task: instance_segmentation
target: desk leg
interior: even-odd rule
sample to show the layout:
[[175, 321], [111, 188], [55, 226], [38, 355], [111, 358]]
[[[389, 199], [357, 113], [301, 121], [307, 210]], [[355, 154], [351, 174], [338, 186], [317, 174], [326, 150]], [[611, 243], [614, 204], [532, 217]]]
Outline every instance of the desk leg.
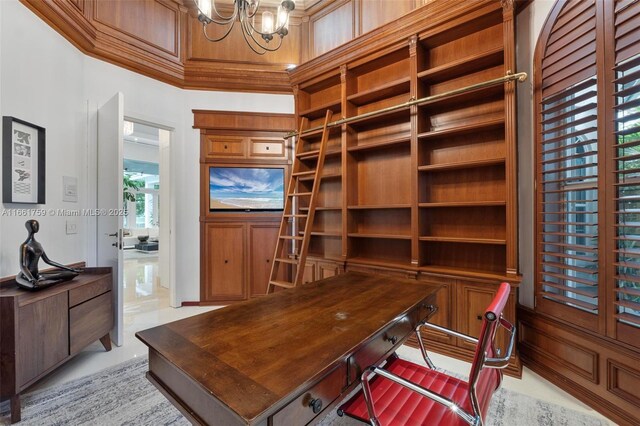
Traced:
[[11, 422], [13, 424], [21, 421], [21, 409], [20, 398], [19, 394], [18, 394], [11, 397], [10, 400]]
[[106, 351], [111, 351], [112, 347], [111, 342], [110, 335], [108, 332], [106, 335], [100, 338], [100, 340]]

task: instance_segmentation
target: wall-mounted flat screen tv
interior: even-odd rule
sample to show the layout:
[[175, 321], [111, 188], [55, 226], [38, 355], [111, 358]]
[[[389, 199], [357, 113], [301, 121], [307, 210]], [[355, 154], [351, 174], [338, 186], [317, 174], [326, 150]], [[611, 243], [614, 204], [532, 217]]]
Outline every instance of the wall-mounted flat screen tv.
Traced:
[[210, 211], [275, 211], [284, 209], [284, 168], [248, 167], [210, 167]]

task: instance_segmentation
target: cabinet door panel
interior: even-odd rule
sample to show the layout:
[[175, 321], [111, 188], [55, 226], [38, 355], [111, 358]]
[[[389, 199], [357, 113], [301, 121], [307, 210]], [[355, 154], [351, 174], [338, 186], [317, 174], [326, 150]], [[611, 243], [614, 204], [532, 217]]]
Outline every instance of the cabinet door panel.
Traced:
[[206, 245], [205, 256], [206, 270], [203, 300], [208, 301], [223, 300], [242, 300], [246, 298], [245, 277], [245, 224], [206, 224]]
[[[457, 314], [459, 331], [474, 337], [478, 337], [480, 332], [484, 313], [496, 294], [497, 286], [489, 284], [458, 281], [458, 285], [457, 304], [459, 308]], [[515, 292], [510, 295], [510, 297], [503, 311], [506, 319], [513, 323], [515, 310]], [[505, 347], [507, 342], [505, 330], [500, 326], [496, 340], [497, 347], [501, 349]], [[458, 346], [474, 350], [475, 346], [467, 342], [458, 339]]]
[[[250, 275], [250, 297], [265, 295], [271, 271], [273, 257], [279, 229], [279, 223], [271, 223], [269, 224], [251, 224], [249, 230], [249, 243], [250, 251], [249, 255]], [[279, 267], [284, 271], [287, 265], [284, 264]]]
[[19, 340], [17, 357], [18, 361], [18, 374], [17, 381], [20, 386], [25, 384], [64, 359], [69, 355], [68, 306], [68, 295], [66, 291], [55, 296], [46, 298], [19, 308], [18, 321]]

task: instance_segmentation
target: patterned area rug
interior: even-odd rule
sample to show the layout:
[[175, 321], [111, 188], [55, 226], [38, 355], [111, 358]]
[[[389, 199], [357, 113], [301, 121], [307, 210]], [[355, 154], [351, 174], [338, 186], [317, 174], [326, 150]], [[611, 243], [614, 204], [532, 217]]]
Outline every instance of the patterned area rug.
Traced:
[[[147, 357], [134, 359], [92, 375], [53, 387], [22, 395], [22, 425], [97, 425], [101, 426], [116, 425], [186, 425], [190, 424], [145, 377], [147, 366]], [[596, 418], [552, 404], [540, 401], [518, 393], [501, 389], [494, 395], [486, 424], [494, 426], [531, 426], [535, 425], [546, 426], [552, 425], [571, 426], [603, 426], [607, 424]], [[362, 423], [346, 418], [339, 418], [335, 410], [321, 421], [321, 426], [362, 426]], [[0, 424], [9, 425], [8, 400], [0, 405]]]

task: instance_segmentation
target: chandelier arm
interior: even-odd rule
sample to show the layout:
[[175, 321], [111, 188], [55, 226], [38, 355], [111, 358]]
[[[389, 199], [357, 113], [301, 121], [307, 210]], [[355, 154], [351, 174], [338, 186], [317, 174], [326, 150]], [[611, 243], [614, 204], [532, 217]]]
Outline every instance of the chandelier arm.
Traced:
[[211, 38], [208, 34], [206, 30], [207, 24], [203, 23], [203, 33], [205, 37], [208, 41], [215, 42], [221, 41], [225, 39], [230, 33], [233, 28], [234, 24], [233, 21], [228, 27], [228, 28], [224, 35], [219, 38]]
[[282, 41], [282, 37], [279, 38], [279, 40], [278, 45], [274, 47], [269, 47], [267, 44], [266, 46], [263, 44], [257, 39], [255, 37], [252, 33], [245, 31], [246, 34], [250, 37], [252, 41], [262, 49], [266, 51], [273, 52], [277, 50], [281, 47]]
[[[248, 18], [252, 18], [256, 15], [258, 10], [259, 10], [261, 0], [257, 0], [256, 3], [253, 13], [246, 13], [246, 17]], [[246, 1], [244, 0], [239, 0], [242, 1]]]
[[219, 22], [211, 18], [213, 22], [220, 24], [222, 24], [230, 22], [235, 20], [237, 16], [238, 12], [238, 6], [236, 6], [236, 2], [234, 0], [234, 12], [229, 16], [224, 16], [220, 14], [217, 10], [215, 3], [216, 3], [216, 0], [211, 0], [212, 8], [213, 12], [215, 13], [217, 17], [221, 19], [225, 23]]
[[268, 33], [264, 33], [258, 30], [249, 22], [248, 25], [250, 26], [251, 30], [261, 35], [268, 36], [272, 36], [278, 34], [281, 30], [285, 28], [289, 20], [289, 15], [287, 15], [287, 19], [277, 28], [272, 32]]
[[[243, 31], [241, 31], [246, 43], [250, 48], [253, 52], [259, 55], [263, 55], [268, 51], [262, 47], [264, 46], [262, 46], [256, 42], [256, 44], [264, 50], [261, 52], [257, 50], [256, 50], [247, 36], [248, 31], [247, 30], [244, 26], [244, 22], [241, 18], [242, 30]], [[249, 34], [254, 41], [255, 43], [255, 40], [251, 34]]]
[[[278, 50], [281, 46], [283, 38], [284, 37], [280, 36], [278, 45], [272, 48], [267, 45], [267, 46], [263, 45], [260, 41], [255, 38], [252, 32], [249, 31], [249, 29], [254, 27], [247, 27], [245, 21], [241, 20], [241, 24], [243, 25], [243, 30], [244, 28], [243, 34], [248, 34], [256, 45], [260, 47], [262, 49], [266, 51], [272, 52]], [[247, 40], [247, 43], [250, 44], [249, 41], [245, 35], [245, 40]], [[255, 48], [254, 51], [255, 53]]]

